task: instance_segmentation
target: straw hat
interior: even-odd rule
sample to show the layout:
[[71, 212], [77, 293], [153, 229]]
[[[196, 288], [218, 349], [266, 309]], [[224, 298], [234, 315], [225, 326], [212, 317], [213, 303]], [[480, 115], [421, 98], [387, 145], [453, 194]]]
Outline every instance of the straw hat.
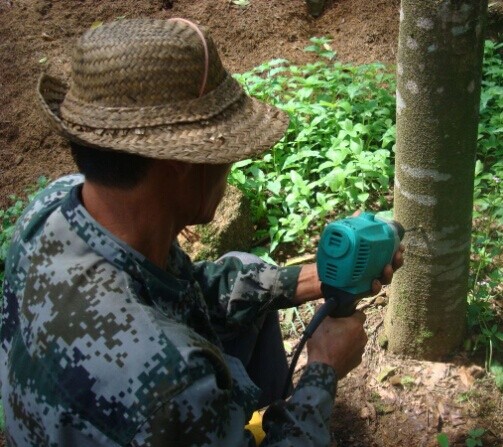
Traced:
[[113, 149], [134, 153], [153, 158], [172, 159], [195, 163], [228, 163], [251, 157], [269, 148], [283, 136], [288, 122], [287, 115], [275, 108], [248, 97], [240, 86], [223, 67], [214, 43], [205, 30], [184, 19], [159, 20], [139, 19], [118, 21], [88, 31], [78, 40], [73, 56], [70, 87], [60, 80], [45, 74], [40, 77], [38, 84], [38, 97], [44, 111], [57, 131], [70, 140], [93, 147]]

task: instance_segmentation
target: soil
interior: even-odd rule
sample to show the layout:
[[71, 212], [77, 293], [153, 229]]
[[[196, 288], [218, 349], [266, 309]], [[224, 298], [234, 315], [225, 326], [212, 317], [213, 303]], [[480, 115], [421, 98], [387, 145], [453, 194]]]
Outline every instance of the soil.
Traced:
[[0, 207], [7, 205], [9, 193], [21, 193], [41, 175], [54, 178], [74, 170], [67, 147], [43, 122], [36, 106], [35, 89], [37, 79], [42, 70], [58, 73], [68, 71], [68, 57], [73, 41], [96, 21], [109, 21], [119, 18], [151, 17], [160, 18], [182, 16], [208, 26], [219, 49], [224, 63], [231, 72], [243, 72], [271, 58], [282, 57], [297, 63], [306, 62], [312, 56], [302, 51], [312, 36], [332, 36], [340, 59], [359, 63], [379, 60], [393, 63], [397, 36], [399, 0], [373, 1], [358, 0], [330, 2], [324, 15], [316, 20], [309, 16], [303, 0], [251, 0], [246, 8], [235, 5], [229, 0], [124, 0], [120, 1], [104, 0], [0, 0], [0, 93], [3, 103], [0, 112], [0, 139], [2, 146], [0, 161]]
[[[15, 193], [20, 194], [41, 175], [54, 178], [75, 170], [64, 141], [53, 133], [42, 120], [36, 106], [35, 89], [38, 76], [44, 69], [55, 73], [68, 71], [68, 57], [73, 41], [95, 21], [108, 21], [120, 18], [150, 17], [163, 18], [181, 16], [208, 26], [220, 51], [224, 63], [231, 72], [243, 72], [269, 59], [279, 57], [298, 63], [310, 61], [312, 56], [302, 51], [311, 36], [331, 36], [339, 60], [360, 63], [378, 61], [394, 63], [398, 30], [399, 0], [327, 0], [326, 12], [318, 20], [308, 16], [304, 0], [250, 0], [248, 7], [241, 7], [228, 0], [0, 0], [0, 96], [2, 100], [0, 116], [0, 208], [9, 203], [8, 195]], [[333, 422], [335, 446], [435, 446], [435, 434], [441, 430], [449, 434], [451, 445], [463, 445], [470, 428], [485, 428], [484, 438], [484, 446], [503, 446], [503, 399], [491, 380], [484, 375], [483, 369], [461, 355], [450, 359], [448, 363], [430, 363], [401, 359], [385, 352], [377, 343], [382, 326], [383, 303], [369, 306], [368, 322], [371, 341], [362, 365], [341, 383]]]
[[[383, 326], [388, 296], [386, 287], [380, 295], [364, 300], [358, 307], [366, 312], [367, 320], [365, 326], [369, 339], [361, 365], [339, 382], [332, 425], [333, 440], [332, 447], [438, 447], [437, 434], [442, 433], [447, 435], [450, 447], [465, 446], [471, 430], [485, 429], [477, 445], [503, 447], [503, 395], [495, 386], [494, 379], [486, 375], [482, 363], [462, 352], [456, 353], [442, 362], [432, 362], [403, 358], [387, 351], [383, 346], [384, 335]], [[299, 359], [293, 381], [298, 380], [306, 363], [305, 350]], [[294, 337], [285, 341], [294, 353], [298, 338]], [[308, 322], [312, 316], [307, 311], [305, 315], [301, 314]]]

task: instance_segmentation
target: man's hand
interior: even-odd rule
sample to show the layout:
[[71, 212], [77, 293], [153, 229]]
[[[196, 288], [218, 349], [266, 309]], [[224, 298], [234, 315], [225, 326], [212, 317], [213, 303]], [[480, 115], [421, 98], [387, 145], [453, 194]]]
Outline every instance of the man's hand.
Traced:
[[345, 318], [325, 318], [307, 343], [308, 357], [308, 363], [315, 362], [319, 362], [327, 364], [333, 367], [339, 379], [348, 374], [351, 370], [360, 364], [367, 340], [363, 325], [365, 321], [365, 314], [357, 310], [352, 316]]
[[393, 276], [394, 272], [400, 268], [404, 264], [403, 255], [405, 248], [401, 243], [392, 260], [392, 264], [387, 264], [384, 268], [381, 276], [379, 279], [375, 279], [372, 283], [372, 294], [375, 295], [379, 293], [383, 285], [387, 285], [391, 283]]

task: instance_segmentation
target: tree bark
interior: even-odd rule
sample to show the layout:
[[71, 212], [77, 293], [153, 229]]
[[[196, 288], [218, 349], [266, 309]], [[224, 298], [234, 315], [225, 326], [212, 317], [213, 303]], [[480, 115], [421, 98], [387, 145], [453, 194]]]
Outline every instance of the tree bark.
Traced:
[[397, 72], [397, 140], [395, 174], [395, 217], [407, 229], [416, 229], [406, 234], [404, 241], [406, 247], [405, 264], [396, 274], [391, 289], [391, 298], [385, 321], [385, 329], [390, 351], [424, 359], [438, 359], [453, 351], [462, 341], [465, 330], [473, 198], [473, 188], [483, 49], [483, 25], [488, 0], [402, 0], [401, 10]]

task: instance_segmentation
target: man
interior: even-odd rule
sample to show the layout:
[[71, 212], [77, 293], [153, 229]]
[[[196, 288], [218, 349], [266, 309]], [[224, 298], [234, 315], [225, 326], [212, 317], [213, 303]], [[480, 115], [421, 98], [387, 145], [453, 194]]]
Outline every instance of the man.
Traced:
[[[192, 264], [176, 243], [176, 236], [186, 225], [209, 222], [223, 194], [231, 163], [257, 154], [269, 148], [284, 133], [288, 119], [278, 110], [247, 97], [221, 64], [215, 46], [206, 32], [187, 20], [122, 20], [88, 31], [75, 45], [70, 88], [56, 79], [43, 75], [39, 83], [39, 100], [51, 124], [71, 142], [72, 154], [83, 176], [68, 176], [53, 183], [34, 200], [19, 222], [7, 260], [1, 338], [3, 355], [0, 374], [8, 445], [130, 446], [226, 446], [255, 445], [251, 433], [244, 428], [253, 411], [263, 404], [270, 404], [262, 423], [267, 435], [262, 445], [328, 445], [330, 415], [337, 380], [359, 364], [366, 340], [362, 312], [341, 320], [326, 319], [308, 345], [308, 366], [288, 401], [279, 399], [284, 383], [286, 365], [278, 331], [276, 309], [298, 305], [321, 296], [315, 265], [280, 269], [256, 260], [231, 255], [215, 262]], [[393, 269], [388, 265], [382, 277], [389, 282]]]

